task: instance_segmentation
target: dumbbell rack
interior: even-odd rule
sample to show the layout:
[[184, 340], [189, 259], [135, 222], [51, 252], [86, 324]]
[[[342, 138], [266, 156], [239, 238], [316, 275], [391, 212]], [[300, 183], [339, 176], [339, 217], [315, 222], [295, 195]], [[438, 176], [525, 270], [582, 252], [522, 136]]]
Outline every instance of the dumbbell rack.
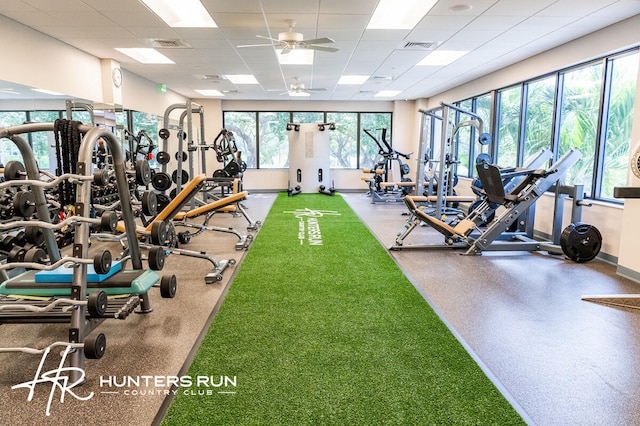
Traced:
[[[98, 140], [104, 140], [113, 155], [114, 161], [113, 165], [122, 211], [122, 219], [125, 226], [131, 264], [134, 269], [143, 270], [141, 253], [136, 236], [136, 230], [125, 167], [120, 146], [115, 136], [109, 130], [79, 124], [78, 130], [84, 135], [79, 151], [76, 176], [69, 176], [77, 186], [75, 212], [79, 219], [74, 221], [75, 233], [72, 256], [69, 260], [74, 263], [70, 297], [62, 302], [44, 303], [35, 303], [17, 298], [10, 299], [6, 302], [12, 306], [3, 309], [10, 312], [0, 322], [10, 322], [11, 309], [25, 308], [20, 314], [15, 315], [13, 319], [28, 321], [29, 316], [24, 311], [37, 313], [30, 318], [35, 322], [69, 322], [69, 339], [68, 346], [74, 348], [69, 357], [71, 366], [84, 371], [85, 350], [89, 350], [99, 357], [104, 350], [106, 340], [101, 332], [94, 341], [87, 342], [85, 339], [105, 318], [87, 318], [87, 307], [90, 301], [87, 300], [87, 262], [78, 261], [89, 259], [89, 216], [91, 208], [91, 189], [90, 178], [92, 155]], [[34, 132], [54, 131], [54, 123], [32, 123], [13, 127], [0, 129], [0, 139], [7, 138], [17, 146], [23, 158], [26, 180], [16, 180], [15, 185], [40, 182], [40, 172], [33, 153], [28, 143], [21, 135]], [[54, 265], [64, 262], [57, 245], [44, 190], [45, 184], [30, 184], [34, 199], [37, 221], [16, 221], [17, 226], [39, 226], [42, 230], [44, 241], [48, 254], [49, 261]], [[124, 317], [139, 304], [142, 312], [151, 312], [150, 301], [145, 293], [128, 300], [115, 310], [114, 317]], [[17, 351], [41, 354], [41, 350], [26, 348], [0, 348], [0, 352]], [[74, 382], [80, 379], [82, 373], [75, 369], [70, 372], [70, 380]], [[105, 296], [103, 305], [108, 303]], [[98, 306], [102, 303], [93, 303]]]

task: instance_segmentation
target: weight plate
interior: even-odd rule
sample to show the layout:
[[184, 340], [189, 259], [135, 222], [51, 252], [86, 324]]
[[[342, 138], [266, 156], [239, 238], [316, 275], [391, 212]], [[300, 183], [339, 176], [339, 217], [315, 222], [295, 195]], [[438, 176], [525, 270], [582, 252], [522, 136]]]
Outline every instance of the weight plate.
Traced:
[[478, 142], [482, 145], [487, 145], [491, 143], [492, 139], [491, 134], [487, 133], [483, 133], [479, 135]]
[[105, 211], [101, 216], [101, 223], [100, 227], [101, 231], [108, 232], [113, 232], [116, 230], [118, 221], [118, 214], [113, 211]]
[[212, 176], [215, 178], [220, 177], [228, 177], [227, 173], [223, 170], [221, 169], [217, 169], [219, 170], [215, 170]]
[[[189, 175], [187, 171], [183, 169], [181, 171], [181, 184], [186, 184], [189, 180]], [[171, 176], [172, 181], [177, 184], [178, 171], [176, 170], [175, 169]]]
[[163, 269], [165, 260], [165, 250], [161, 247], [153, 247], [149, 249], [148, 260], [149, 268], [155, 271], [159, 271]]
[[135, 171], [136, 169], [136, 182], [138, 185], [145, 186], [149, 184], [151, 180], [151, 169], [149, 163], [146, 159], [136, 161]]
[[6, 181], [26, 179], [26, 175], [25, 168], [21, 162], [13, 160], [7, 162], [4, 168], [4, 176]]
[[24, 262], [31, 263], [42, 263], [46, 260], [47, 256], [46, 252], [42, 249], [38, 247], [33, 247], [27, 251], [24, 255]]
[[158, 206], [157, 202], [157, 198], [155, 192], [151, 190], [144, 192], [142, 198], [142, 209], [144, 214], [148, 216], [152, 216], [156, 214]]
[[158, 205], [158, 210], [163, 210], [171, 201], [171, 200], [167, 195], [163, 194], [156, 194]]
[[93, 181], [95, 185], [100, 186], [104, 186], [108, 184], [110, 176], [108, 171], [103, 169], [100, 169], [95, 171], [93, 175], [94, 177]]
[[156, 155], [156, 160], [159, 164], [164, 165], [169, 163], [170, 161], [170, 154], [164, 151], [159, 151]]
[[172, 298], [175, 296], [177, 287], [177, 280], [175, 275], [164, 275], [161, 279], [160, 287], [161, 297], [164, 298]]
[[485, 163], [491, 164], [492, 159], [490, 155], [487, 153], [480, 153], [476, 158], [476, 164], [480, 164]]
[[176, 196], [177, 194], [177, 188], [173, 188], [170, 192], [169, 196], [172, 201]]
[[41, 228], [36, 226], [25, 226], [25, 237], [26, 241], [34, 245], [39, 245], [44, 243], [44, 234]]
[[87, 299], [87, 310], [90, 316], [95, 318], [99, 318], [103, 317], [106, 311], [108, 303], [108, 298], [106, 292], [101, 290], [93, 290], [89, 295]]
[[163, 221], [157, 221], [152, 224], [151, 233], [151, 240], [152, 244], [157, 245], [163, 245], [167, 238], [167, 224]]
[[168, 129], [164, 128], [163, 128], [159, 130], [158, 134], [160, 138], [165, 140], [169, 138], [170, 137], [170, 133]]
[[151, 183], [154, 189], [161, 191], [165, 191], [171, 187], [171, 178], [167, 173], [163, 172], [156, 172], [153, 177]]
[[601, 248], [602, 242], [602, 237], [598, 229], [594, 226], [585, 223], [577, 222], [577, 223], [568, 225], [563, 231], [560, 238], [560, 242], [563, 253], [570, 259], [580, 263], [589, 261], [595, 258], [598, 254]]
[[23, 262], [26, 251], [23, 247], [19, 246], [13, 246], [9, 252], [8, 255], [8, 261], [13, 263], [14, 262]]
[[25, 217], [29, 217], [33, 215], [36, 207], [35, 202], [35, 198], [32, 192], [24, 191], [19, 191], [14, 195], [13, 202], [14, 212], [16, 216]]
[[100, 253], [95, 255], [93, 259], [93, 263], [95, 272], [99, 274], [106, 274], [110, 271], [112, 262], [112, 256], [109, 250], [105, 250]]
[[104, 354], [106, 350], [106, 336], [102, 333], [98, 333], [95, 338], [85, 340], [83, 347], [84, 351], [84, 354], [87, 359], [100, 359]]
[[187, 161], [188, 157], [187, 153], [183, 151], [181, 155], [180, 152], [176, 152], [175, 157], [177, 161], [179, 161], [183, 162]]

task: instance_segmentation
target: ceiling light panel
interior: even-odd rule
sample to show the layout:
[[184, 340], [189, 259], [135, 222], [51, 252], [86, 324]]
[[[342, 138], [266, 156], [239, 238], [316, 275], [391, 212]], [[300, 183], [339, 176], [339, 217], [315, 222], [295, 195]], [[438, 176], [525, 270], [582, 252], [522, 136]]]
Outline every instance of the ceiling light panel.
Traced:
[[225, 76], [231, 83], [239, 85], [248, 84], [260, 84], [257, 80], [254, 75], [246, 74], [237, 74], [233, 75], [227, 75]]
[[463, 51], [444, 50], [440, 51], [435, 51], [431, 53], [415, 65], [422, 66], [444, 66], [449, 64], [455, 61], [461, 57], [468, 53], [468, 51]]
[[312, 65], [314, 60], [314, 51], [306, 49], [292, 50], [286, 54], [281, 54], [281, 50], [276, 49], [277, 55], [278, 60], [280, 64], [285, 65]]
[[199, 0], [182, 0], [178, 1], [172, 0], [141, 0], [144, 4], [170, 26], [176, 28], [215, 28], [218, 26], [206, 9]]
[[401, 1], [393, 0], [381, 0], [375, 10], [366, 29], [412, 29], [429, 11], [437, 2], [437, 0], [405, 0]]
[[116, 50], [124, 54], [141, 63], [146, 64], [174, 64], [174, 62], [156, 50], [152, 48], [116, 48]]
[[339, 78], [338, 84], [345, 85], [357, 85], [362, 84], [369, 79], [369, 75], [344, 75]]

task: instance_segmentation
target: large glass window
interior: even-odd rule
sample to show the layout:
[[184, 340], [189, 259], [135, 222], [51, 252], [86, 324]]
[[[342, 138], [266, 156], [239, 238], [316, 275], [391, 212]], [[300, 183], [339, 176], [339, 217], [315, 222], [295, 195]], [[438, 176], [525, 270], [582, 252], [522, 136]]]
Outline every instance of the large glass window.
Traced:
[[555, 75], [528, 83], [524, 86], [526, 95], [525, 102], [524, 131], [524, 158], [528, 158], [536, 154], [543, 148], [551, 149], [552, 145], [555, 92], [556, 79]]
[[[49, 148], [53, 141], [53, 134], [50, 132], [34, 132], [29, 136], [35, 158], [40, 169], [50, 170], [50, 150]], [[35, 111], [33, 112], [29, 112], [29, 121], [34, 122], [49, 123], [53, 122], [60, 117], [60, 112], [56, 111]]]
[[610, 60], [610, 88], [608, 97], [605, 101], [607, 114], [604, 120], [606, 127], [604, 131], [605, 138], [602, 174], [602, 181], [600, 197], [607, 199], [613, 199], [613, 187], [618, 186], [625, 186], [627, 177], [627, 165], [633, 115], [640, 54], [636, 53]]
[[599, 64], [589, 66], [561, 74], [561, 95], [559, 130], [559, 148], [558, 157], [563, 155], [572, 148], [577, 148], [582, 152], [582, 158], [568, 171], [563, 182], [570, 185], [583, 183], [586, 194], [590, 194], [592, 185], [599, 111], [603, 65]]
[[392, 146], [391, 131], [391, 113], [360, 113], [361, 124], [360, 143], [360, 162], [359, 166], [362, 168], [373, 168], [378, 157], [378, 154], [381, 148], [377, 145], [376, 141], [366, 134], [363, 129], [367, 129], [382, 143], [382, 128], [386, 129], [386, 135], [385, 139], [390, 146]]
[[520, 128], [521, 102], [521, 86], [516, 86], [498, 91], [498, 101], [497, 124], [495, 141], [497, 148], [497, 157], [494, 162], [504, 167], [514, 167], [518, 165], [518, 151]]
[[324, 122], [324, 112], [293, 112], [293, 122], [301, 124], [306, 123], [320, 123]]
[[329, 132], [331, 159], [330, 166], [333, 168], [357, 168], [357, 158], [358, 114], [346, 112], [334, 112], [332, 113], [327, 113], [327, 121], [336, 125], [336, 129]]
[[288, 134], [286, 127], [290, 120], [290, 112], [258, 112], [259, 122], [259, 154], [260, 162], [259, 167], [264, 168], [283, 168], [288, 166], [289, 149]]
[[[471, 127], [467, 126], [463, 126], [456, 134], [454, 140], [457, 145], [457, 159], [458, 163], [456, 169], [456, 174], [459, 176], [471, 176], [469, 167], [471, 152], [471, 142], [472, 134]], [[467, 111], [472, 111], [473, 104], [472, 99], [468, 99], [459, 103], [460, 108]], [[458, 116], [457, 122], [468, 120], [469, 116], [466, 114], [462, 114], [459, 112], [455, 112]], [[454, 113], [452, 110], [450, 113]]]
[[243, 160], [246, 162], [248, 168], [258, 168], [256, 128], [257, 129], [257, 112], [240, 112], [226, 111], [223, 115], [223, 124], [226, 130], [231, 131], [234, 135], [235, 141], [239, 151], [241, 151]]
[[[0, 141], [0, 164], [5, 165], [8, 161], [15, 160], [23, 162], [22, 156], [16, 145], [10, 140], [3, 137]], [[27, 119], [25, 111], [2, 111], [0, 114], [0, 128], [16, 126], [24, 123]]]

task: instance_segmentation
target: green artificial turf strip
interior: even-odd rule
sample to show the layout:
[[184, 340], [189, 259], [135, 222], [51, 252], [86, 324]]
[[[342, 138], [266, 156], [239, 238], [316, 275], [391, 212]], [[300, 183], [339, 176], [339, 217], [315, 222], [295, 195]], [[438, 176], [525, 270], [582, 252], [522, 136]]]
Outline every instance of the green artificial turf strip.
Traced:
[[[192, 395], [210, 388], [192, 386], [178, 391], [163, 421], [163, 425], [301, 425], [500, 424], [524, 424], [522, 419], [495, 387], [399, 269], [391, 257], [339, 195], [303, 194], [292, 197], [280, 194], [245, 258], [187, 374], [192, 377], [210, 375], [219, 383], [221, 376], [237, 379], [235, 385], [222, 386], [202, 395]], [[338, 211], [340, 216], [326, 215], [318, 218], [323, 245], [300, 244], [297, 218], [290, 211], [305, 209]]]

